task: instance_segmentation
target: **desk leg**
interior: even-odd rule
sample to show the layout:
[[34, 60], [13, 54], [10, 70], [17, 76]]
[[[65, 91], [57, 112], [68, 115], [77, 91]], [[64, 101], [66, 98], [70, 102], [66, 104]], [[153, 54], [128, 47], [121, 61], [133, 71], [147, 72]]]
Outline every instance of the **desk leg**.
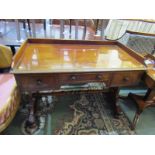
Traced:
[[28, 119], [26, 123], [26, 127], [25, 127], [27, 132], [30, 134], [33, 134], [38, 128], [37, 121], [35, 115], [35, 111], [36, 101], [36, 97], [31, 94], [33, 93], [30, 93], [29, 98], [30, 106], [29, 110], [29, 114]]
[[118, 118], [118, 117], [121, 113], [120, 107], [119, 106], [117, 102], [118, 102], [119, 96], [119, 88], [117, 87], [112, 87], [111, 89], [110, 87], [109, 94], [109, 95], [111, 103], [114, 113], [114, 117]]

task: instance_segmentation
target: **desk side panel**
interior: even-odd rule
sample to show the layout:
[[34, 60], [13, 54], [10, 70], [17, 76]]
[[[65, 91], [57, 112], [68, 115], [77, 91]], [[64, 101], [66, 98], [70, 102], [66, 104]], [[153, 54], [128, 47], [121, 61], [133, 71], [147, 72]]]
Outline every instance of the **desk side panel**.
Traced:
[[15, 69], [17, 66], [19, 62], [20, 61], [23, 54], [23, 52], [25, 48], [28, 41], [26, 40], [21, 46], [14, 56], [12, 62], [12, 66], [11, 64], [12, 69]]
[[134, 58], [139, 62], [145, 66], [144, 59], [143, 55], [142, 57], [139, 53], [137, 53], [131, 49], [127, 47], [119, 42], [117, 42], [118, 46], [126, 51], [128, 54]]

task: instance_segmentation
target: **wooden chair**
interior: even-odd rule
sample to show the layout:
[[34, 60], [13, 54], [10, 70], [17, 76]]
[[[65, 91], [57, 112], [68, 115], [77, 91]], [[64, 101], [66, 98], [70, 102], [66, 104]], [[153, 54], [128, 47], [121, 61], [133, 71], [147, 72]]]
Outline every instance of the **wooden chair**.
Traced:
[[[133, 131], [136, 127], [136, 125], [138, 121], [140, 116], [144, 110], [150, 107], [155, 107], [155, 92], [154, 88], [155, 84], [154, 72], [153, 68], [152, 67], [154, 66], [148, 66], [149, 68], [147, 72], [144, 76], [143, 79], [147, 87], [147, 91], [145, 95], [144, 96], [136, 95], [138, 94], [129, 93], [128, 97], [130, 97], [136, 104], [136, 109], [137, 107], [136, 111], [133, 121], [131, 123], [131, 129], [133, 129]], [[155, 62], [155, 57], [150, 54], [148, 54], [144, 56], [144, 60], [152, 60], [150, 61]]]
[[[118, 41], [125, 44], [132, 49], [140, 54], [144, 57], [144, 61], [146, 59], [151, 59], [155, 61], [155, 57], [153, 57], [153, 54], [155, 54], [155, 34], [138, 32], [132, 31], [126, 31], [126, 32]], [[128, 97], [132, 99], [136, 105], [136, 110], [135, 115], [131, 123], [131, 128], [133, 131], [136, 127], [138, 121], [143, 111], [149, 107], [154, 107], [155, 105], [153, 98], [154, 100], [154, 93], [153, 88], [155, 87], [151, 84], [150, 86], [150, 83], [154, 83], [155, 81], [151, 78], [150, 78], [149, 74], [146, 73], [143, 78], [143, 80], [146, 85], [148, 89], [146, 94], [144, 96], [140, 96], [136, 94], [130, 93], [129, 93]]]
[[[56, 19], [52, 19], [54, 20], [50, 20], [50, 24], [52, 25], [53, 23], [53, 27], [56, 26], [60, 28], [60, 34], [59, 38], [64, 39], [80, 39], [84, 40], [88, 39], [87, 40], [91, 39], [91, 41], [94, 37], [95, 31], [95, 26], [93, 20], [83, 19], [62, 19], [58, 20]], [[67, 32], [67, 35], [63, 33], [66, 32]]]
[[[145, 33], [140, 32], [130, 31], [127, 30], [121, 37], [116, 40], [124, 44], [133, 50], [141, 55], [144, 58], [144, 62], [146, 59], [153, 60], [155, 63], [155, 57], [152, 55], [155, 54], [155, 34]], [[154, 97], [155, 96], [154, 87], [155, 80], [152, 77], [151, 79], [150, 73], [149, 75], [147, 70], [147, 73], [144, 75], [142, 80], [145, 84], [147, 88], [147, 92], [144, 96], [140, 96], [131, 92], [129, 93], [128, 97], [133, 100], [136, 105], [136, 111], [133, 119], [131, 122], [131, 129], [134, 130], [138, 121], [140, 116], [145, 109], [149, 107], [153, 107], [155, 106]], [[121, 96], [120, 98], [122, 98]], [[146, 65], [147, 67], [147, 64]]]
[[105, 40], [105, 32], [109, 22], [109, 19], [98, 19], [94, 21], [95, 25], [95, 31], [94, 40]]

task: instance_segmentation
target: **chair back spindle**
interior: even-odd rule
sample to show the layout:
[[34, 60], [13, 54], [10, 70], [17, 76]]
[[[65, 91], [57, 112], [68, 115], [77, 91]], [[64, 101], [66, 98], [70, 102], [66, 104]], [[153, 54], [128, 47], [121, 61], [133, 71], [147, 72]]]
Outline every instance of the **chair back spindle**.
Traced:
[[44, 19], [43, 22], [44, 35], [45, 39], [47, 37], [47, 33], [46, 24], [46, 19]]
[[64, 20], [60, 20], [60, 38], [63, 39], [64, 39]]
[[34, 19], [30, 20], [32, 21], [32, 35], [35, 39], [36, 37], [36, 29], [35, 20]]
[[75, 38], [77, 41], [78, 37], [78, 20], [75, 20]]
[[84, 27], [82, 39], [83, 40], [87, 39], [86, 38], [87, 25], [87, 21], [88, 20], [84, 19]]
[[20, 26], [18, 19], [15, 19], [15, 24], [17, 37], [17, 41], [20, 41], [21, 39]]

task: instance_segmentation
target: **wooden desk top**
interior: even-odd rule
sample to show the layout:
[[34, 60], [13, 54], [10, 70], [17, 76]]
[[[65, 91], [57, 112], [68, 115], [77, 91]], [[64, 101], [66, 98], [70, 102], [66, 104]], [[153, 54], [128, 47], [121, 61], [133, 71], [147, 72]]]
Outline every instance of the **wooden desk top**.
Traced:
[[17, 54], [14, 59], [13, 67], [13, 71], [22, 73], [23, 72], [80, 72], [98, 71], [119, 70], [144, 70], [145, 66], [141, 63], [124, 49], [116, 44], [109, 44], [104, 43], [103, 45], [85, 44], [57, 44], [35, 43], [25, 43], [24, 45]]

